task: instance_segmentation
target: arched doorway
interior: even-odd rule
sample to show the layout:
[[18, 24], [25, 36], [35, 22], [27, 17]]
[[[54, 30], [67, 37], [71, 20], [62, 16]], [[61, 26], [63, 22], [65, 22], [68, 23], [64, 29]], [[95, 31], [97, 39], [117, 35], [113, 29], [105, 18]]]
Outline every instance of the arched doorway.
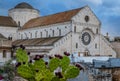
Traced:
[[84, 56], [90, 56], [90, 53], [88, 49], [85, 49], [84, 54]]

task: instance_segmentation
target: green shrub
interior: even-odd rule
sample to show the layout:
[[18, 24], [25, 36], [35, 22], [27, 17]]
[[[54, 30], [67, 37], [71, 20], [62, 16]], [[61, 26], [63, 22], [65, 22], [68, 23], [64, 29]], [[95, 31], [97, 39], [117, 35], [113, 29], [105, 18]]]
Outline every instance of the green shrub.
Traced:
[[[30, 81], [66, 81], [67, 79], [74, 78], [77, 76], [78, 76], [79, 72], [79, 69], [73, 65], [70, 64], [70, 60], [69, 57], [65, 56], [61, 57], [63, 58], [55, 57], [51, 59], [49, 59], [49, 63], [48, 64], [41, 58], [35, 58], [35, 62], [29, 62], [29, 57], [26, 52], [26, 51], [20, 48], [20, 49], [17, 50], [16, 54], [16, 58], [19, 65], [17, 67], [17, 73], [22, 77]], [[55, 72], [55, 71], [58, 67], [61, 68], [62, 71], [60, 72]]]

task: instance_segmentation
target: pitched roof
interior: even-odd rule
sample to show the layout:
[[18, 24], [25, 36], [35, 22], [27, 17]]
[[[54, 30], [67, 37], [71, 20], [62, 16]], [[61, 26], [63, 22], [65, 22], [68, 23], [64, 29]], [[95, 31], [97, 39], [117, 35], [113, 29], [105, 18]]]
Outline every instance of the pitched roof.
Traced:
[[17, 27], [17, 25], [15, 21], [10, 17], [6, 16], [0, 16], [0, 26], [6, 26]]
[[51, 15], [40, 17], [32, 19], [25, 24], [22, 29], [32, 28], [35, 27], [48, 25], [53, 24], [65, 22], [70, 21], [72, 17], [76, 15], [83, 7], [81, 8], [76, 9], [63, 12], [58, 13]]
[[14, 41], [12, 44], [18, 46], [22, 45], [27, 46], [48, 46], [54, 44], [54, 42], [55, 42], [61, 38], [63, 37], [51, 37], [49, 38], [39, 38], [31, 39], [27, 40], [29, 39], [23, 39], [22, 41], [22, 39]]

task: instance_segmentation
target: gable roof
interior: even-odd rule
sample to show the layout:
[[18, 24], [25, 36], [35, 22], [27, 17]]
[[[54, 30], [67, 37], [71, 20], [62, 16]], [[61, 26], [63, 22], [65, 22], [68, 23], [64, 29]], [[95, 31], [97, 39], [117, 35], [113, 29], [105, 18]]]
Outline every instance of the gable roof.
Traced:
[[22, 29], [32, 28], [35, 27], [48, 25], [53, 24], [65, 22], [70, 21], [72, 17], [76, 15], [83, 7], [81, 8], [76, 9], [63, 12], [58, 13], [51, 15], [40, 17], [32, 19], [25, 24]]
[[15, 21], [10, 17], [6, 16], [0, 16], [0, 26], [6, 26], [17, 27], [17, 25]]

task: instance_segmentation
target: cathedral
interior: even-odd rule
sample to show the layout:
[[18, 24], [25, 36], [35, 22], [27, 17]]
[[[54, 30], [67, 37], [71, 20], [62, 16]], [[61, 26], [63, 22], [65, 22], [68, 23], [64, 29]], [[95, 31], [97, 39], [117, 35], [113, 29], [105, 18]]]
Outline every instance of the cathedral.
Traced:
[[[75, 53], [79, 55], [77, 56], [101, 56], [116, 57], [116, 52], [111, 44], [101, 33], [101, 22], [90, 8], [89, 6], [85, 6], [80, 8], [62, 12], [53, 14], [51, 15], [44, 16], [40, 16], [40, 11], [31, 6], [30, 4], [24, 2], [18, 4], [14, 7], [8, 11], [8, 16], [0, 16], [0, 38], [2, 42], [0, 43], [7, 42], [4, 46], [2, 43], [0, 47], [1, 53], [0, 58], [5, 60], [6, 61], [5, 59], [9, 60], [11, 56], [14, 56], [11, 53], [11, 49], [10, 49], [12, 45], [17, 46], [23, 45], [25, 46], [27, 51], [31, 53], [31, 56], [42, 54], [43, 55], [49, 55], [53, 56], [55, 54], [59, 54], [63, 55], [64, 52], [69, 52], [67, 53], [73, 54]], [[7, 43], [11, 41], [13, 42], [10, 44]], [[3, 39], [4, 37], [4, 41]]]

